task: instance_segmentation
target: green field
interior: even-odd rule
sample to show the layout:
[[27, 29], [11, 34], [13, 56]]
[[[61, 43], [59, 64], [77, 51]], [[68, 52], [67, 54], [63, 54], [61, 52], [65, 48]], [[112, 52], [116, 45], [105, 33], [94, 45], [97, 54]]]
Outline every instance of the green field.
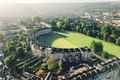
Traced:
[[104, 47], [104, 51], [105, 51], [118, 57], [120, 57], [120, 46], [115, 45], [111, 43], [103, 41], [103, 40], [96, 39], [82, 34], [75, 32], [56, 32], [58, 33], [54, 34], [45, 35], [41, 37], [40, 36], [40, 40], [44, 40], [48, 45], [52, 45], [53, 47], [60, 48], [72, 48], [81, 47], [90, 46], [90, 45], [93, 40], [97, 41], [101, 41], [103, 43]]

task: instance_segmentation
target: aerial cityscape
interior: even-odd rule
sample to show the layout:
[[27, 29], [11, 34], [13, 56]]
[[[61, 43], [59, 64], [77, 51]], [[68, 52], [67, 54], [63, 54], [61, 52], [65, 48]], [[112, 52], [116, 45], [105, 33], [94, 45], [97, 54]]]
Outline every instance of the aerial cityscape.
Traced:
[[12, 0], [12, 2], [6, 1], [0, 1], [0, 59], [0, 80], [120, 80], [120, 0], [78, 0], [67, 2], [67, 0], [63, 1], [55, 0], [48, 0], [43, 1], [39, 0], [32, 1], [34, 0], [27, 1], [21, 0]]

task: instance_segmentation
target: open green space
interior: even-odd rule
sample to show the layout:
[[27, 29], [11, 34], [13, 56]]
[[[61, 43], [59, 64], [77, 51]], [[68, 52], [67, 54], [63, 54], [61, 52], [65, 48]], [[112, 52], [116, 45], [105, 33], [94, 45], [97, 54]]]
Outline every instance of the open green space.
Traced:
[[42, 40], [49, 45], [53, 46], [51, 47], [62, 48], [71, 48], [84, 47], [88, 46], [89, 47], [92, 41], [99, 41], [103, 43], [104, 47], [104, 51], [108, 52], [109, 53], [118, 57], [120, 57], [120, 46], [118, 46], [112, 43], [101, 40], [87, 36], [83, 34], [75, 32], [70, 32], [66, 31], [64, 32], [57, 32], [53, 34], [43, 35], [45, 36], [40, 36], [40, 40]]

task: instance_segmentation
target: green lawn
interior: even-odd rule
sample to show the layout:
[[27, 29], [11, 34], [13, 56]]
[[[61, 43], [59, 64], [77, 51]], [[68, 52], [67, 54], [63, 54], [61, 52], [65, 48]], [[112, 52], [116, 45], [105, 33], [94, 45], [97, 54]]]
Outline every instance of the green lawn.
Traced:
[[104, 47], [104, 51], [105, 51], [118, 57], [120, 57], [120, 46], [115, 45], [111, 43], [103, 41], [103, 40], [96, 39], [82, 34], [75, 32], [57, 32], [57, 34], [51, 34], [43, 36], [39, 39], [44, 40], [45, 40], [47, 44], [54, 46], [52, 47], [63, 48], [72, 48], [81, 47], [90, 46], [90, 45], [93, 40], [97, 41], [101, 41], [103, 43]]

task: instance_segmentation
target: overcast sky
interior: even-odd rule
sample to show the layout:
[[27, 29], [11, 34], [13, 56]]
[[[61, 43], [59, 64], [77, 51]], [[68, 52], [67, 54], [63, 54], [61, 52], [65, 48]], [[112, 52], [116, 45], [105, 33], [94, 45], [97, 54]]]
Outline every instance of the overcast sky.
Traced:
[[66, 3], [71, 2], [103, 2], [116, 1], [120, 1], [120, 0], [0, 0], [0, 3], [3, 3], [1, 4], [6, 3], [47, 3], [52, 2], [50, 3], [57, 2], [68, 2]]

